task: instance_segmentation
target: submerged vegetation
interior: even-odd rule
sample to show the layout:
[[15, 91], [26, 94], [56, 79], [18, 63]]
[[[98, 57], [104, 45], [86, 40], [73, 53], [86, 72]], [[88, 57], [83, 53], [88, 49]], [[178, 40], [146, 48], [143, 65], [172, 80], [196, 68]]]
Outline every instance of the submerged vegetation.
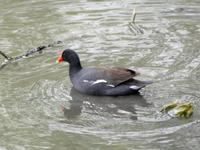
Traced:
[[177, 101], [173, 101], [175, 102], [172, 102], [163, 106], [161, 110], [161, 112], [166, 113], [173, 117], [182, 118], [189, 118], [193, 113], [193, 107], [191, 103], [178, 103]]

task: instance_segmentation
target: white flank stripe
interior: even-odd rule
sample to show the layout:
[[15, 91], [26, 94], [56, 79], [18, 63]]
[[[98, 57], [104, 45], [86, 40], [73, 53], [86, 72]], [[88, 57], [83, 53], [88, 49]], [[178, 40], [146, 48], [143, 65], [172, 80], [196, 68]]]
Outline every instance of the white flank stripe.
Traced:
[[133, 85], [128, 88], [130, 88], [135, 90], [139, 89], [139, 87], [134, 85]]
[[106, 85], [110, 87], [116, 87], [114, 85], [110, 84]]
[[90, 81], [86, 80], [83, 80], [83, 82], [88, 83]]
[[95, 81], [91, 84], [93, 85], [101, 83], [107, 83], [107, 81], [103, 79], [99, 79]]

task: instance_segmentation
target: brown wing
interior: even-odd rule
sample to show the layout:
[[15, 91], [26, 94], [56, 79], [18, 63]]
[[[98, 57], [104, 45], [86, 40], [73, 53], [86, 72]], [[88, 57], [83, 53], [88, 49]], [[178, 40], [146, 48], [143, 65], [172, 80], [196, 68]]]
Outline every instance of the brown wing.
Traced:
[[105, 79], [107, 79], [108, 83], [113, 85], [115, 86], [122, 83], [123, 82], [124, 82], [131, 79], [137, 75], [137, 74], [139, 74], [134, 71], [130, 69], [122, 68], [113, 68], [109, 69], [105, 69], [104, 71]]

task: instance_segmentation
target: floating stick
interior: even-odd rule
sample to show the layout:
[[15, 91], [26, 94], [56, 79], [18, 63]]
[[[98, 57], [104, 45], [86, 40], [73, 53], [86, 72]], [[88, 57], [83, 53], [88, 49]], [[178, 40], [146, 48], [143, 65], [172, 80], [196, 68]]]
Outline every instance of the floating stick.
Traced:
[[52, 47], [56, 44], [58, 44], [62, 43], [62, 41], [58, 41], [56, 42], [55, 42], [51, 44], [40, 46], [34, 49], [28, 51], [24, 54], [14, 57], [10, 57], [6, 55], [6, 54], [1, 51], [0, 52], [0, 53], [5, 59], [0, 66], [0, 70], [3, 68], [7, 65], [11, 63], [13, 63], [21, 59], [26, 58], [29, 56], [34, 54], [35, 53], [40, 53], [38, 54], [42, 53], [45, 48]]
[[137, 26], [135, 22], [136, 16], [136, 11], [134, 7], [131, 19], [131, 22], [129, 23], [129, 27], [131, 31], [132, 32], [136, 34], [138, 33], [143, 34], [144, 33], [142, 29], [141, 30], [140, 26]]
[[131, 23], [135, 23], [136, 14], [135, 7], [133, 10], [131, 21]]

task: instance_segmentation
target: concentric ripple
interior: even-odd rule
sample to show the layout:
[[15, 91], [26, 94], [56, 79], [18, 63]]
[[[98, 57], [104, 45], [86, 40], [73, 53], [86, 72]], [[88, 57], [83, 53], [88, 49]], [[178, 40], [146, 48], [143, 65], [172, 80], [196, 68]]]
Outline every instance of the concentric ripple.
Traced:
[[[200, 96], [199, 87], [200, 53], [199, 49], [200, 45], [200, 4], [198, 0], [183, 1], [177, 0], [162, 1], [158, 0], [149, 1], [145, 0], [122, 0], [108, 1], [86, 0], [73, 1], [59, 0], [55, 1], [51, 0], [41, 1], [42, 0], [16, 1], [7, 0], [0, 3], [0, 50], [10, 56], [15, 56], [40, 45], [45, 45], [59, 40], [63, 41], [63, 45], [47, 49], [44, 53], [8, 65], [0, 71], [0, 149], [6, 150], [11, 149], [28, 149], [32, 150], [41, 149], [81, 149], [85, 150], [102, 149], [138, 149], [156, 150], [163, 149], [167, 150], [178, 149], [191, 149], [198, 150], [200, 141], [199, 110], [200, 105], [199, 100]], [[54, 63], [64, 48], [72, 48], [79, 53], [83, 66], [109, 67], [116, 66], [131, 68], [141, 73], [140, 80], [154, 80], [153, 84], [141, 90], [142, 96], [114, 97], [95, 97], [81, 94], [74, 90], [68, 76], [68, 63], [58, 64]], [[194, 107], [194, 115], [188, 119], [181, 119], [173, 118], [159, 112], [163, 105], [176, 100], [180, 102], [191, 102]], [[137, 34], [130, 30], [129, 25], [134, 7], [136, 10], [136, 25], [144, 32]], [[0, 55], [0, 63], [5, 60]]]

